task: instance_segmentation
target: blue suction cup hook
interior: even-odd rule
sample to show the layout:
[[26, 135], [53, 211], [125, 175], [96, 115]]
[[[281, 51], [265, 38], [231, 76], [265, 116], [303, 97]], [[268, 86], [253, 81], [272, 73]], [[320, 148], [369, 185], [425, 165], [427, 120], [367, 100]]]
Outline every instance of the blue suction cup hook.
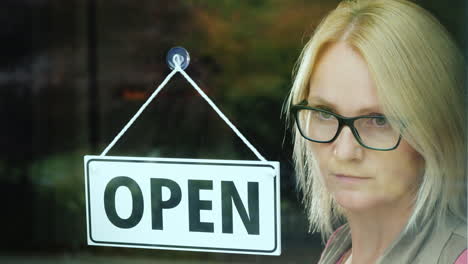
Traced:
[[177, 47], [171, 48], [167, 54], [166, 61], [168, 65], [171, 70], [175, 69], [175, 64], [179, 64], [181, 69], [184, 70], [187, 68], [190, 62], [190, 58], [189, 54], [185, 48], [179, 46]]

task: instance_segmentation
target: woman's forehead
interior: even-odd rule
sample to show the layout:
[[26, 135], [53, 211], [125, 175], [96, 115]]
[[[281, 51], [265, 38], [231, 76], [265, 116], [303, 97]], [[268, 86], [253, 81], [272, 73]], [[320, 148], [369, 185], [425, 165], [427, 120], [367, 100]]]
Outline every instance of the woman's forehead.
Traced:
[[320, 57], [315, 66], [311, 77], [308, 98], [309, 103], [327, 103], [327, 106], [333, 106], [335, 110], [340, 110], [344, 113], [359, 113], [370, 110], [376, 111], [380, 110], [376, 88], [366, 63], [360, 54], [343, 42], [329, 46]]

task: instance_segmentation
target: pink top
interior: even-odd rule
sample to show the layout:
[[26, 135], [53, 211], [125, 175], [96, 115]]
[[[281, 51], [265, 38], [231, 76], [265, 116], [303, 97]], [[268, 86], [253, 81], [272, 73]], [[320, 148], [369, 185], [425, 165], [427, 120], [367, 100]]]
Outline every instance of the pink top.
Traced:
[[455, 262], [455, 264], [467, 264], [468, 262], [468, 252], [466, 248], [460, 255]]
[[[328, 240], [326, 244], [325, 249], [329, 246], [336, 235], [344, 226], [344, 225], [340, 227], [336, 230], [335, 230]], [[337, 264], [342, 264], [344, 260], [344, 258], [346, 254], [346, 251], [339, 259], [336, 263]], [[458, 264], [457, 262], [456, 264]]]
[[336, 263], [336, 264], [340, 264], [344, 263], [345, 258], [346, 254], [345, 252]]

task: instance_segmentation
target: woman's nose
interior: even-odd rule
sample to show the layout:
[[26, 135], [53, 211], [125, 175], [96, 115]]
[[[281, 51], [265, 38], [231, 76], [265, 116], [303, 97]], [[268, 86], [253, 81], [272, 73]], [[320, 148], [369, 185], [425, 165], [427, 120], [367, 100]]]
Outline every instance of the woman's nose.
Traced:
[[333, 143], [335, 157], [339, 160], [347, 161], [354, 160], [358, 160], [362, 159], [363, 151], [363, 146], [362, 148], [349, 127], [346, 126], [342, 128], [340, 133]]

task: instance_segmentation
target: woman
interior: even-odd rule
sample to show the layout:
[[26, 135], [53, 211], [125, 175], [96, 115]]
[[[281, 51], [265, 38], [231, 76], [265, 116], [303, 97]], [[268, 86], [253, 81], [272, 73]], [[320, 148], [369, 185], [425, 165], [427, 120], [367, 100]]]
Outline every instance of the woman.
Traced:
[[294, 116], [294, 156], [299, 186], [303, 193], [311, 228], [322, 233], [328, 241], [319, 263], [455, 263], [466, 262], [467, 251], [466, 206], [466, 116], [464, 112], [464, 62], [461, 54], [447, 32], [433, 16], [415, 4], [402, 0], [344, 1], [323, 20], [303, 50], [286, 110]]

